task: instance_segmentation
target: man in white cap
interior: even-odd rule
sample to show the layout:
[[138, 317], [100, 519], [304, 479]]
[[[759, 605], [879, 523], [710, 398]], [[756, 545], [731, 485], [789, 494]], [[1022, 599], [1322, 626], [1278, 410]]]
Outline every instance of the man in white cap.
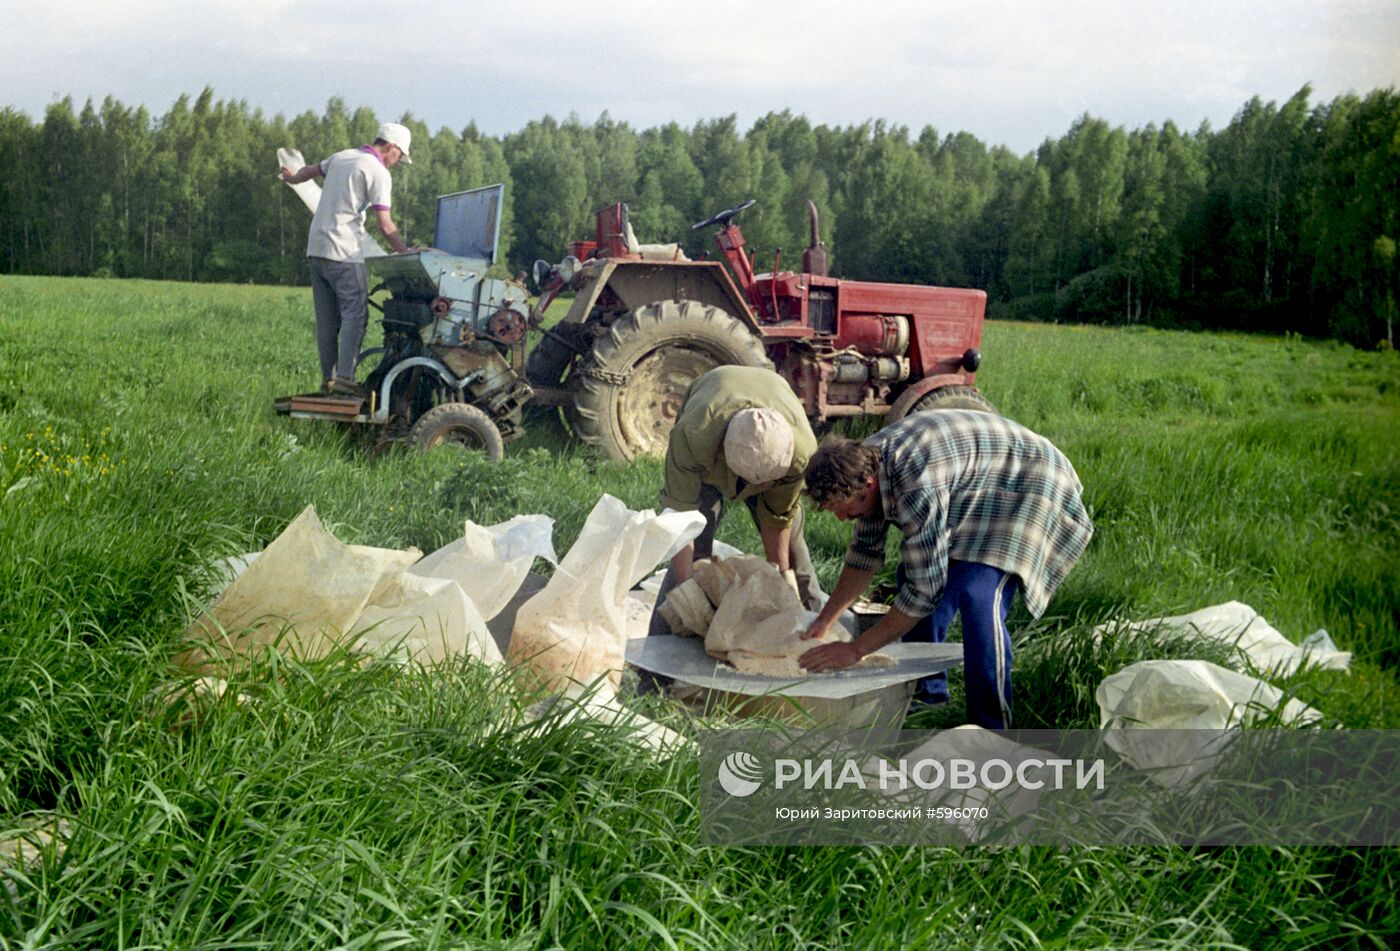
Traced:
[[[670, 590], [690, 577], [693, 561], [711, 557], [715, 532], [727, 500], [745, 502], [761, 536], [765, 557], [790, 579], [809, 608], [817, 610], [825, 598], [817, 582], [803, 534], [801, 497], [807, 463], [818, 446], [802, 405], [784, 379], [771, 370], [727, 365], [707, 372], [692, 384], [669, 436], [660, 504], [679, 511], [701, 511], [707, 520], [703, 532], [672, 559], [656, 601], [661, 604]], [[669, 633], [669, 626], [659, 612], [652, 613], [649, 634]], [[652, 686], [644, 676], [643, 689]]]
[[410, 164], [411, 131], [399, 123], [384, 123], [372, 144], [339, 151], [323, 161], [297, 169], [281, 168], [281, 178], [292, 185], [324, 176], [323, 190], [310, 228], [307, 251], [310, 264], [316, 321], [316, 335], [324, 392], [342, 395], [361, 395], [354, 378], [358, 353], [368, 322], [368, 281], [362, 248], [366, 211], [373, 210], [381, 233], [397, 254], [410, 251], [390, 216], [392, 180], [388, 169], [401, 160]]

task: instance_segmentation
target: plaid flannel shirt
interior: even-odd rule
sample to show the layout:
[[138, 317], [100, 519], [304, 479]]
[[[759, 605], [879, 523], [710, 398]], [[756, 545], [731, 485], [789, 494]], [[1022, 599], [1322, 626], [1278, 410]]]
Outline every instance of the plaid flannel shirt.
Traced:
[[866, 440], [881, 450], [878, 478], [881, 510], [857, 522], [844, 564], [871, 572], [883, 566], [886, 533], [891, 522], [904, 533], [901, 556], [905, 579], [894, 606], [910, 616], [925, 616], [936, 608], [946, 583], [949, 559], [988, 564], [1019, 577], [1027, 606], [1033, 616], [1040, 617], [1050, 598], [1089, 543], [1093, 528], [1081, 498], [1082, 486], [1069, 460], [1050, 441], [1018, 424], [994, 414], [965, 410], [943, 410], [912, 414]]

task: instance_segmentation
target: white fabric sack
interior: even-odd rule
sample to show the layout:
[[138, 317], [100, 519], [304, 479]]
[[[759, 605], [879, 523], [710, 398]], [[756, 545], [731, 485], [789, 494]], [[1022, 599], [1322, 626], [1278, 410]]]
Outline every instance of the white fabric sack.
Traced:
[[708, 654], [724, 660], [732, 650], [767, 655], [785, 654], [795, 639], [794, 635], [801, 632], [815, 615], [806, 612], [798, 595], [783, 579], [776, 567], [756, 558], [752, 569], [739, 576], [727, 587], [705, 634], [705, 649]]
[[520, 589], [536, 557], [542, 557], [551, 564], [559, 563], [552, 545], [553, 520], [545, 515], [520, 515], [499, 525], [483, 527], [469, 521], [465, 523], [464, 536], [428, 555], [407, 570], [410, 575], [455, 581], [474, 605], [482, 618], [490, 620], [500, 613]]
[[[320, 184], [315, 179], [288, 185], [314, 215], [318, 207], [322, 191]], [[277, 152], [279, 168], [286, 167], [291, 169], [295, 172], [307, 164], [301, 152], [295, 149], [278, 148]], [[365, 258], [384, 256], [388, 253], [367, 231], [362, 233], [360, 250]]]
[[276, 643], [291, 654], [308, 659], [323, 656], [348, 632], [372, 597], [397, 585], [405, 569], [421, 555], [416, 548], [402, 551], [345, 544], [326, 530], [310, 505], [256, 558], [252, 560], [210, 607], [207, 615], [196, 620], [184, 634], [194, 644], [174, 660], [178, 666], [198, 669], [219, 658], [235, 661], [262, 647]]
[[[805, 609], [796, 591], [773, 564], [754, 556], [740, 556], [709, 564], [732, 576], [722, 587], [721, 600], [704, 635], [705, 651], [711, 656], [724, 661], [742, 673], [794, 678], [808, 675], [797, 661], [806, 651], [826, 643], [851, 641], [850, 631], [839, 621], [832, 624], [821, 639], [802, 640], [801, 636], [817, 615]], [[890, 667], [894, 661], [885, 654], [873, 654], [859, 660], [857, 666], [864, 668]]]
[[704, 637], [715, 616], [715, 608], [694, 577], [693, 577], [672, 588], [665, 602], [655, 607], [669, 626], [673, 635]]
[[658, 516], [652, 510], [634, 511], [606, 493], [593, 508], [579, 537], [544, 588], [519, 609], [507, 657], [533, 673], [540, 687], [558, 692], [573, 683], [587, 686], [605, 675], [613, 687], [619, 686], [624, 662], [627, 627], [626, 599], [628, 590], [662, 561], [670, 558], [704, 528], [704, 516], [697, 512], [668, 512]]
[[[229, 585], [210, 610], [211, 618], [193, 624], [186, 636], [198, 640], [217, 636], [215, 621], [231, 634], [259, 619], [255, 632], [222, 645], [214, 655], [232, 659], [275, 640], [289, 621], [294, 622], [283, 646], [301, 658], [322, 657], [341, 637], [352, 648], [430, 666], [463, 653], [493, 666], [503, 660], [475, 598], [481, 599], [493, 616], [514, 596], [537, 555], [553, 561], [552, 520], [542, 515], [520, 516], [490, 528], [467, 523], [462, 537], [417, 563], [418, 550], [397, 551], [344, 544], [326, 531], [310, 505], [264, 551], [226, 560], [214, 569]], [[181, 666], [201, 667], [214, 657], [196, 646], [175, 661]]]
[[1282, 704], [1281, 721], [1290, 725], [1305, 725], [1320, 718], [1322, 714], [1295, 699], [1285, 697], [1281, 690], [1259, 679], [1202, 660], [1148, 660], [1135, 663], [1103, 679], [1094, 694], [1101, 711], [1101, 728], [1116, 726], [1153, 729], [1218, 730], [1249, 723]]
[[[1108, 729], [1105, 741], [1134, 768], [1153, 771], [1153, 777], [1165, 785], [1179, 785], [1202, 774], [1212, 768], [1230, 737], [1222, 731], [1248, 724], [1278, 709], [1281, 722], [1293, 726], [1309, 726], [1322, 718], [1320, 713], [1262, 680], [1201, 660], [1152, 660], [1137, 662], [1102, 680], [1095, 694], [1101, 713], [1101, 728]], [[1145, 730], [1183, 731], [1175, 734], [1144, 734]]]
[[406, 571], [392, 587], [384, 591], [362, 611], [351, 631], [356, 649], [392, 657], [408, 662], [431, 666], [454, 656], [466, 654], [493, 666], [502, 662], [502, 656], [480, 613], [458, 583], [447, 579], [419, 576]]
[[[637, 585], [631, 596], [636, 599], [648, 604], [654, 604], [669, 565], [664, 565]], [[727, 559], [744, 553], [739, 549], [719, 540], [713, 541], [711, 557]], [[672, 509], [665, 509], [663, 514], [673, 511]]]
[[[947, 789], [940, 793], [922, 789], [910, 781], [901, 784], [897, 764], [882, 772], [878, 758], [873, 758], [861, 769], [870, 787], [913, 804], [927, 805], [931, 796], [938, 796], [939, 805], [960, 809], [987, 808], [990, 813], [1003, 821], [1032, 812], [1039, 803], [1043, 790], [1026, 788], [1014, 781], [1001, 789], [990, 789], [979, 784], [969, 789]], [[994, 732], [971, 724], [940, 732], [901, 757], [911, 772], [919, 760], [935, 760], [946, 764], [953, 759], [966, 759], [978, 764], [976, 771], [980, 776], [982, 763], [992, 760], [1001, 760], [1011, 764], [1013, 771], [1025, 760], [1043, 762], [1057, 758], [1056, 754], [1011, 741]], [[999, 824], [970, 817], [950, 820], [949, 826], [970, 843], [977, 842], [987, 830]]]
[[1101, 625], [1094, 633], [1100, 637], [1111, 630], [1157, 632], [1196, 639], [1222, 642], [1234, 646], [1236, 653], [1232, 665], [1242, 668], [1249, 666], [1266, 676], [1290, 676], [1305, 664], [1335, 670], [1348, 670], [1352, 656], [1350, 652], [1338, 651], [1324, 630], [1314, 633], [1301, 644], [1294, 644], [1251, 607], [1236, 600], [1186, 614], [1118, 625]]

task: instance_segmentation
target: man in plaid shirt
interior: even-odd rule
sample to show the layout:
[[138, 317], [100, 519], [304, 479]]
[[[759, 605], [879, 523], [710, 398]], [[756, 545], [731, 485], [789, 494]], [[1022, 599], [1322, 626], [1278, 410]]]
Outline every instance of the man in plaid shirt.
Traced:
[[[862, 443], [841, 439], [826, 442], [813, 457], [806, 473], [807, 494], [822, 508], [857, 524], [834, 594], [803, 636], [817, 637], [864, 592], [884, 560], [885, 536], [891, 522], [902, 531], [900, 589], [890, 613], [854, 641], [817, 646], [803, 654], [799, 662], [811, 672], [844, 668], [915, 629], [914, 639], [942, 641], [955, 613], [962, 615], [969, 720], [991, 730], [1011, 727], [1011, 641], [1004, 625], [1015, 591], [1021, 590], [1030, 613], [1037, 618], [1087, 545], [1093, 529], [1081, 499], [1082, 486], [1069, 460], [1045, 438], [996, 414], [967, 410], [941, 410], [912, 414]], [[919, 699], [927, 703], [946, 702], [946, 677], [921, 681]]]

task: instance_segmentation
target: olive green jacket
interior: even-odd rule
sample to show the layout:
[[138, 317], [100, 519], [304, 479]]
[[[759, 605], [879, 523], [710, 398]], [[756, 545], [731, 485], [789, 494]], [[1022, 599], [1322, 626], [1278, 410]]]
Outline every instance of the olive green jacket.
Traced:
[[[749, 367], [727, 366], [710, 371], [696, 380], [689, 390], [669, 439], [665, 463], [665, 482], [659, 498], [662, 505], [681, 511], [696, 510], [702, 484], [716, 487], [726, 500], [745, 500], [757, 496], [757, 513], [761, 523], [782, 526], [789, 525], [799, 509], [806, 468], [818, 445], [803, 408], [787, 382], [773, 371]], [[750, 408], [770, 408], [788, 420], [794, 432], [794, 456], [788, 471], [776, 481], [759, 486], [745, 484], [727, 465], [723, 451], [725, 430], [734, 413]]]

